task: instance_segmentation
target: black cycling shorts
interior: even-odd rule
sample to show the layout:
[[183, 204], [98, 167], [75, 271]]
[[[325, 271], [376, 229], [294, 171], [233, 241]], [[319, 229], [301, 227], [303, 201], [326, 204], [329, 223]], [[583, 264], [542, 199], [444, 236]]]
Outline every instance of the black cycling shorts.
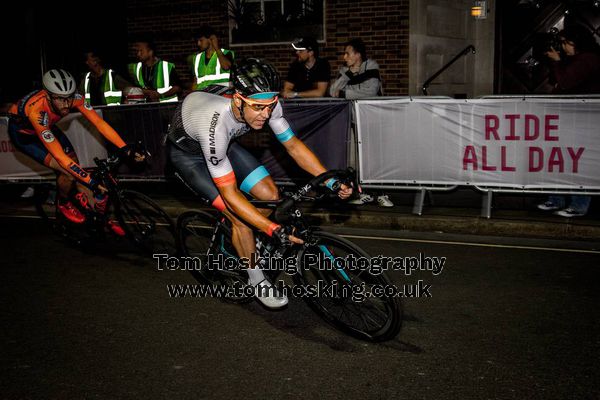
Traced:
[[[168, 140], [167, 142], [167, 154], [169, 159], [175, 170], [175, 174], [188, 188], [211, 204], [218, 208], [217, 204], [224, 204], [216, 201], [220, 194], [210, 174], [203, 154], [193, 154], [182, 150]], [[253, 187], [260, 181], [270, 175], [265, 167], [251, 154], [239, 144], [233, 141], [228, 150], [227, 155], [231, 163], [237, 181], [242, 191], [249, 194]]]
[[[15, 148], [16, 148], [39, 163], [48, 167], [53, 157], [37, 135], [33, 134], [26, 134], [19, 132], [19, 125], [9, 120], [8, 132], [11, 141]], [[52, 126], [51, 131], [62, 147], [64, 152], [72, 159], [77, 158], [73, 145], [65, 134], [57, 126]]]

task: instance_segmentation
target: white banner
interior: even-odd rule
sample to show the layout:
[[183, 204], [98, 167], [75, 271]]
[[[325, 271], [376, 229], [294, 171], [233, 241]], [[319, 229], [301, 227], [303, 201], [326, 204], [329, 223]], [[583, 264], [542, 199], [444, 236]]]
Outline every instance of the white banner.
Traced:
[[[8, 118], [0, 116], [0, 180], [13, 180], [17, 181], [26, 180], [54, 179], [54, 173], [50, 170], [19, 151], [12, 144], [8, 135]], [[103, 137], [88, 120], [79, 113], [72, 113], [62, 119], [57, 125], [67, 136], [73, 145], [82, 167], [94, 167], [93, 157], [104, 158], [108, 156], [104, 145], [105, 141]], [[101, 110], [95, 111], [102, 117]]]
[[492, 99], [486, 100], [418, 99], [362, 100], [356, 102], [357, 125], [359, 142], [359, 159], [361, 182], [369, 184], [468, 185], [529, 189], [553, 188], [562, 189], [600, 189], [600, 100], [588, 99], [530, 99]]

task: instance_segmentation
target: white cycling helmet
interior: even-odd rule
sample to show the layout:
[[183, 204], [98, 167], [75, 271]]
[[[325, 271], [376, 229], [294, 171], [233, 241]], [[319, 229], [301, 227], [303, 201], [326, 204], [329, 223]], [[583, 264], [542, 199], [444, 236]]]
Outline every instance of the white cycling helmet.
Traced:
[[132, 104], [145, 103], [146, 99], [144, 93], [142, 89], [138, 87], [128, 87], [123, 90], [123, 91], [125, 95], [125, 104]]
[[70, 96], [74, 94], [76, 90], [76, 84], [75, 80], [72, 75], [68, 72], [62, 69], [51, 69], [44, 74], [43, 79], [43, 85], [46, 90], [50, 93], [61, 96]]

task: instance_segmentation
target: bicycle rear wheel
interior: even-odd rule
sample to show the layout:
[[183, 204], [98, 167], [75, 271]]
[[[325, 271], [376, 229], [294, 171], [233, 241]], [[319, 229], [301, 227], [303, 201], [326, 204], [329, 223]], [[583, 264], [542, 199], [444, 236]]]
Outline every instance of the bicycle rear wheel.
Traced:
[[[41, 218], [43, 221], [48, 222], [50, 218], [54, 218], [54, 213], [56, 206], [54, 203], [56, 202], [56, 189], [54, 184], [42, 183], [44, 184], [38, 184], [34, 186], [34, 190], [33, 199], [36, 212]], [[53, 201], [49, 202], [50, 198]]]
[[[247, 275], [242, 271], [229, 271], [221, 269], [226, 259], [232, 259], [232, 265], [237, 264], [237, 258], [230, 240], [231, 233], [228, 227], [218, 222], [215, 214], [197, 210], [192, 210], [181, 214], [177, 221], [177, 230], [179, 249], [179, 255], [183, 257], [192, 257], [200, 268], [190, 271], [195, 278], [202, 284], [220, 284], [230, 287], [234, 285], [247, 285]], [[231, 294], [221, 300], [234, 303], [243, 303], [253, 301], [252, 297], [243, 295], [237, 297]], [[212, 259], [213, 269], [208, 268], [209, 259]], [[224, 261], [221, 263], [213, 261], [220, 259]]]
[[177, 251], [177, 247], [175, 233], [175, 225], [173, 221], [169, 216], [161, 207], [148, 197], [138, 192], [127, 190], [123, 190], [118, 193], [118, 199], [115, 199], [114, 206], [115, 215], [123, 228], [128, 238], [137, 246], [145, 252], [157, 254], [165, 254], [174, 255]]
[[370, 259], [367, 253], [353, 243], [333, 234], [319, 231], [312, 234], [317, 244], [302, 249], [298, 254], [298, 273], [294, 275], [295, 283], [303, 286], [322, 287], [325, 293], [319, 293], [319, 296], [308, 296], [304, 298], [312, 309], [326, 321], [343, 332], [360, 339], [377, 342], [393, 339], [401, 330], [403, 311], [399, 297], [376, 297], [370, 294], [374, 286], [387, 288], [392, 282], [383, 274], [375, 275], [366, 270], [361, 271], [355, 268], [348, 268], [348, 261], [353, 256], [356, 260], [360, 257]]

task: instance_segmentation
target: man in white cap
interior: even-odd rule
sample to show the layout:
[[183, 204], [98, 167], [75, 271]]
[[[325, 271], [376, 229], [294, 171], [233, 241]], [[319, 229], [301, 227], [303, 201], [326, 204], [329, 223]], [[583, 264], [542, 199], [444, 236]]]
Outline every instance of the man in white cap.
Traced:
[[293, 41], [292, 46], [296, 52], [297, 60], [291, 64], [281, 94], [284, 98], [305, 98], [324, 97], [331, 77], [330, 66], [327, 60], [319, 57], [318, 42], [313, 38], [307, 37]]

